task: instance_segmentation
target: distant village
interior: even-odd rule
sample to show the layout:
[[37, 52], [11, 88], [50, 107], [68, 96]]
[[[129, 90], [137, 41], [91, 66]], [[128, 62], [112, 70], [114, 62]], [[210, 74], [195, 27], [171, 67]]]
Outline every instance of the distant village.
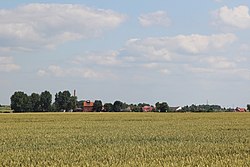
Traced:
[[41, 92], [40, 94], [36, 93], [33, 93], [29, 95], [24, 92], [20, 91], [15, 92], [10, 98], [11, 102], [10, 106], [0, 106], [0, 113], [2, 108], [4, 108], [4, 111], [8, 109], [14, 112], [246, 112], [250, 111], [250, 105], [245, 106], [248, 108], [242, 108], [238, 107], [234, 108], [223, 108], [219, 105], [212, 105], [208, 104], [196, 105], [193, 104], [189, 106], [188, 105], [184, 106], [171, 106], [166, 102], [158, 102], [153, 105], [145, 103], [133, 104], [128, 104], [124, 102], [118, 100], [112, 103], [105, 103], [103, 104], [101, 100], [93, 100], [95, 101], [87, 100], [77, 100], [76, 92], [75, 89], [73, 95], [67, 90], [61, 91], [55, 94], [55, 98], [53, 102], [52, 98], [52, 94], [48, 91]]
[[[197, 105], [199, 106], [194, 105], [181, 107], [182, 106], [172, 107], [168, 107], [165, 112], [245, 112], [249, 111], [245, 108], [235, 107], [237, 108], [221, 108], [220, 106], [216, 105], [210, 105], [206, 104], [208, 105]], [[139, 110], [135, 110], [136, 105], [130, 104], [132, 105], [126, 105], [125, 103], [126, 107], [124, 108], [121, 107], [120, 113], [121, 112], [160, 112], [159, 108], [157, 108], [157, 105], [155, 106], [143, 103], [139, 103], [138, 106], [139, 106]], [[89, 101], [91, 100], [87, 100], [85, 101], [81, 101], [82, 103], [82, 107], [79, 107], [72, 111], [79, 112], [95, 112], [95, 102]], [[106, 107], [103, 104], [101, 111], [104, 112], [108, 112]]]

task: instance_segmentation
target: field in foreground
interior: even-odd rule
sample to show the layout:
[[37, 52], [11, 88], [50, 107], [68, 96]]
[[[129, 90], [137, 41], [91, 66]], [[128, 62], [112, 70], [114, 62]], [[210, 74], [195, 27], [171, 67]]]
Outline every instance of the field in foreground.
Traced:
[[250, 113], [214, 113], [208, 114], [204, 113], [200, 114], [192, 113], [171, 114], [151, 113], [49, 113], [45, 114], [0, 114], [0, 166], [108, 166], [214, 166], [250, 166]]

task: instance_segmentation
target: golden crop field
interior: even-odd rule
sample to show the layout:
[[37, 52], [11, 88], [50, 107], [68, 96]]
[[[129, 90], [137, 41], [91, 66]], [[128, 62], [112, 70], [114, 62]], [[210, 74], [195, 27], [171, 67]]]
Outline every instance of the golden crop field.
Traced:
[[233, 166], [237, 167], [241, 166], [246, 167], [250, 166], [250, 113], [43, 113], [39, 114], [0, 114], [0, 166], [32, 166], [36, 167], [41, 166], [112, 166], [114, 167], [121, 166], [185, 166]]

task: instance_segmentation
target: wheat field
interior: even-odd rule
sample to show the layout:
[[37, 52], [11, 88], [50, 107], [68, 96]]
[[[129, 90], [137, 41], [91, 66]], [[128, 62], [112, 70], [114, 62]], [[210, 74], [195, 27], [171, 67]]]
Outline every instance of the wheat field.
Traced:
[[111, 167], [124, 166], [186, 166], [250, 166], [250, 113], [38, 113], [34, 114], [0, 114], [0, 166], [28, 166], [32, 167], [45, 166], [107, 166]]

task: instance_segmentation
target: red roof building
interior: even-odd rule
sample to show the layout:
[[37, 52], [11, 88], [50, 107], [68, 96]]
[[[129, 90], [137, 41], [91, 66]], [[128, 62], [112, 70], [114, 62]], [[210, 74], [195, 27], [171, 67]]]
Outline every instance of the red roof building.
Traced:
[[92, 102], [89, 100], [85, 101], [83, 103], [83, 112], [93, 112], [94, 102]]
[[245, 112], [248, 111], [244, 108], [241, 108], [237, 107], [235, 111], [238, 112]]
[[144, 106], [143, 108], [142, 106], [142, 111], [145, 112], [152, 112], [154, 108], [151, 106]]

